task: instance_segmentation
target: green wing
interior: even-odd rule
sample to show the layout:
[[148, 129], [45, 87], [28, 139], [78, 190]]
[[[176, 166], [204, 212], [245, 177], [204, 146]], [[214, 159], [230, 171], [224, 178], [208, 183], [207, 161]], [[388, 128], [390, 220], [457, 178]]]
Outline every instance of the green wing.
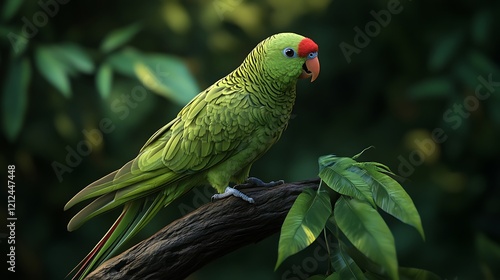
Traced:
[[184, 107], [175, 119], [157, 131], [145, 144], [136, 158], [130, 161], [118, 170], [113, 172], [89, 185], [72, 198], [64, 207], [67, 209], [78, 203], [91, 198], [96, 198], [73, 217], [68, 225], [68, 230], [74, 230], [93, 217], [123, 204], [123, 212], [110, 229], [94, 248], [75, 269], [78, 269], [74, 278], [83, 278], [98, 265], [115, 254], [117, 250], [139, 231], [157, 214], [159, 210], [195, 186], [206, 183], [205, 174], [213, 168], [248, 147], [255, 126], [250, 125], [252, 115], [261, 109], [251, 108], [248, 95], [239, 86], [237, 91], [225, 85], [221, 81], [200, 94]]
[[[164, 205], [186, 192], [185, 188], [190, 188], [200, 183], [205, 183], [200, 177], [205, 172], [248, 146], [253, 130], [249, 120], [251, 110], [244, 110], [250, 107], [248, 94], [240, 90], [233, 90], [218, 83], [201, 93], [187, 105], [181, 111], [176, 118], [156, 132], [146, 143], [137, 157], [126, 164], [120, 169], [94, 182], [82, 190], [66, 204], [65, 209], [89, 198], [99, 197], [75, 215], [68, 225], [68, 230], [74, 230], [93, 217], [129, 201], [145, 197], [158, 192], [165, 187], [166, 193], [162, 192], [158, 195], [165, 196], [166, 200], [157, 202]], [[191, 186], [177, 183], [184, 179], [193, 182]]]

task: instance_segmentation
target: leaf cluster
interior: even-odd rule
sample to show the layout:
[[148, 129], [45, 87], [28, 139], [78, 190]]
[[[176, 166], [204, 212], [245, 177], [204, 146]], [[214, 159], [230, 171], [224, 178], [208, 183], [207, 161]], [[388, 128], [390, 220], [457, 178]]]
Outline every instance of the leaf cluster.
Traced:
[[[144, 87], [178, 104], [183, 105], [193, 98], [199, 91], [195, 81], [183, 61], [175, 56], [143, 52], [126, 45], [141, 31], [142, 25], [138, 22], [110, 32], [103, 39], [98, 49], [87, 48], [74, 42], [44, 43], [26, 36], [23, 32], [26, 27], [10, 24], [10, 20], [18, 11], [23, 1], [10, 0], [3, 4], [3, 12], [0, 16], [0, 29], [7, 40], [2, 42], [9, 52], [6, 56], [5, 77], [0, 77], [4, 82], [1, 88], [2, 120], [4, 133], [11, 142], [15, 141], [22, 129], [30, 98], [29, 94], [31, 85], [37, 83], [40, 77], [65, 98], [69, 99], [73, 96], [72, 79], [81, 76], [92, 76], [95, 83], [95, 90], [103, 100], [110, 99], [114, 81], [116, 73], [126, 78], [139, 81]], [[34, 33], [32, 38], [38, 34]]]
[[357, 162], [361, 153], [351, 158], [328, 155], [319, 158], [319, 175], [321, 182], [318, 190], [307, 189], [299, 196], [290, 210], [283, 224], [280, 236], [276, 269], [280, 266], [286, 258], [299, 252], [310, 245], [323, 233], [326, 240], [328, 236], [333, 236], [337, 243], [328, 245], [329, 269], [325, 275], [315, 275], [311, 279], [440, 279], [432, 273], [421, 269], [399, 267], [393, 234], [377, 209], [380, 209], [416, 229], [424, 240], [425, 238], [420, 216], [412, 200], [400, 184], [395, 180], [397, 176], [385, 165], [375, 162]]

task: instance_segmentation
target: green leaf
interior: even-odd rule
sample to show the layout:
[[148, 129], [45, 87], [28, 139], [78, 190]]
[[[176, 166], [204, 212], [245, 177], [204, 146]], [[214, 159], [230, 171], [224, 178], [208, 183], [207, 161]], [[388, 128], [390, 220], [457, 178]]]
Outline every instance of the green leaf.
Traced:
[[438, 71], [442, 70], [445, 66], [449, 64], [451, 60], [458, 52], [462, 44], [464, 36], [463, 31], [459, 30], [460, 31], [451, 32], [436, 41], [436, 43], [431, 51], [429, 58], [429, 67], [431, 71]]
[[400, 267], [399, 270], [400, 279], [405, 280], [440, 280], [441, 278], [435, 274], [429, 271], [423, 269], [413, 268]]
[[38, 70], [43, 77], [56, 88], [66, 97], [70, 97], [71, 95], [70, 81], [68, 75], [67, 68], [58, 58], [58, 53], [53, 51], [55, 49], [45, 46], [39, 46], [35, 51], [35, 60]]
[[96, 86], [101, 97], [104, 99], [108, 98], [110, 94], [111, 90], [113, 75], [112, 69], [110, 65], [106, 63], [103, 63], [99, 68], [96, 74]]
[[362, 165], [368, 174], [363, 178], [367, 184], [371, 186], [372, 191], [375, 202], [381, 209], [405, 223], [415, 228], [425, 241], [425, 236], [421, 221], [420, 216], [411, 198], [399, 183], [389, 176], [381, 172], [377, 164], [369, 165], [365, 163]]
[[78, 45], [70, 43], [48, 46], [40, 46], [35, 51], [35, 61], [38, 69], [44, 78], [67, 97], [71, 96], [71, 89], [69, 76], [80, 72], [89, 74], [94, 71], [94, 66], [93, 62], [85, 51]]
[[195, 81], [183, 61], [175, 57], [161, 54], [149, 54], [143, 56], [141, 61], [136, 62], [134, 66], [135, 73], [138, 79], [142, 82], [144, 86], [156, 93], [165, 97], [168, 99], [173, 101], [180, 105], [186, 105], [199, 91]]
[[423, 81], [411, 87], [408, 92], [411, 97], [420, 99], [421, 98], [433, 98], [438, 97], [438, 98], [451, 96], [453, 94], [454, 90], [453, 84], [451, 80], [446, 78], [432, 78]]
[[103, 41], [100, 47], [101, 51], [108, 53], [125, 44], [129, 41], [139, 32], [141, 28], [141, 24], [135, 23], [130, 25], [112, 32], [108, 35], [106, 37]]
[[371, 271], [367, 271], [366, 270], [365, 275], [368, 280], [386, 280], [386, 276], [370, 272]]
[[338, 159], [340, 158], [334, 155], [326, 155], [324, 156], [319, 157], [318, 162], [319, 166], [319, 170], [320, 172], [326, 167], [333, 165]]
[[364, 149], [359, 153], [353, 156], [352, 159], [355, 160], [359, 158], [361, 156], [362, 156], [363, 153], [370, 149], [375, 148], [374, 146], [370, 146]]
[[349, 199], [342, 196], [336, 201], [334, 212], [334, 217], [338, 227], [352, 244], [361, 252], [374, 262], [381, 265], [391, 279], [399, 279], [397, 270], [398, 266], [394, 241], [393, 236], [388, 227], [378, 212], [367, 203], [356, 199]]
[[78, 72], [89, 74], [94, 71], [94, 64], [84, 49], [77, 45], [72, 43], [67, 43], [60, 45], [56, 45], [52, 47], [54, 51], [58, 53], [58, 57], [62, 62], [66, 64], [67, 67]]
[[331, 214], [326, 223], [325, 228], [332, 233], [335, 237], [335, 238], [339, 239], [339, 233], [338, 228], [335, 222], [333, 214], [332, 216]]
[[137, 61], [141, 60], [141, 53], [133, 48], [129, 47], [114, 53], [110, 55], [106, 61], [113, 69], [115, 71], [125, 76], [130, 77], [136, 77], [135, 74], [134, 66]]
[[6, 0], [2, 8], [1, 16], [3, 20], [3, 22], [6, 22], [10, 20], [15, 14], [23, 3], [25, 1], [21, 0]]
[[339, 273], [335, 272], [334, 272], [328, 276], [325, 280], [340, 280], [344, 278], [341, 278]]
[[196, 82], [182, 60], [176, 57], [160, 54], [144, 54], [132, 48], [127, 48], [110, 56], [107, 60], [113, 69], [121, 74], [132, 77], [137, 77], [143, 84], [147, 88], [181, 105], [187, 104], [199, 91]]
[[344, 278], [341, 278], [339, 274], [335, 272], [333, 272], [333, 273], [327, 276], [323, 275], [315, 275], [308, 278], [307, 280], [340, 280]]
[[12, 142], [16, 139], [21, 130], [27, 106], [28, 92], [27, 90], [30, 82], [31, 74], [31, 67], [27, 58], [16, 58], [12, 60], [7, 72], [2, 91], [2, 108], [3, 126], [7, 139]]
[[373, 167], [379, 172], [391, 175], [392, 176], [398, 176], [392, 172], [389, 167], [381, 163], [375, 162], [358, 162], [354, 164], [360, 168], [365, 169]]
[[375, 262], [362, 253], [356, 248], [351, 244], [347, 245], [341, 240], [339, 240], [339, 242], [343, 248], [355, 262], [363, 271], [367, 271], [378, 276], [383, 277], [385, 269], [379, 264]]
[[498, 262], [500, 259], [500, 245], [492, 240], [482, 233], [478, 233], [475, 238], [475, 244], [476, 254], [483, 268], [492, 271], [493, 274], [497, 274], [499, 270]]
[[[342, 157], [344, 158], [335, 158], [336, 162], [332, 164], [328, 161], [324, 159], [320, 164], [320, 170], [319, 177], [333, 190], [341, 194], [357, 198], [358, 199], [367, 201], [375, 207], [375, 202], [374, 202], [371, 189], [362, 178], [364, 171], [360, 170], [353, 170], [352, 166], [357, 162], [350, 158]], [[324, 166], [321, 170], [321, 163], [328, 163], [328, 166]]]
[[332, 254], [331, 258], [332, 262], [332, 266], [335, 271], [339, 273], [340, 279], [365, 279], [364, 274], [358, 266], [345, 250], [345, 245], [339, 242], [339, 246], [335, 248]]
[[493, 10], [486, 9], [481, 11], [477, 12], [473, 19], [472, 23], [472, 27], [471, 34], [473, 41], [476, 45], [483, 45], [488, 43], [488, 39], [490, 36], [494, 21]]
[[326, 222], [332, 211], [329, 196], [326, 191], [315, 192], [310, 189], [305, 189], [297, 198], [287, 215], [281, 229], [278, 251], [278, 257], [275, 269], [288, 257], [300, 251], [313, 243], [324, 228]]

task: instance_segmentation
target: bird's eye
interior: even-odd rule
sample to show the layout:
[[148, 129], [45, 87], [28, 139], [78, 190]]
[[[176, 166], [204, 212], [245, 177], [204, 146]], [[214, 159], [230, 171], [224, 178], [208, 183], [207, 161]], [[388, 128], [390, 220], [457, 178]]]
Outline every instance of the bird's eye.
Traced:
[[287, 57], [291, 57], [290, 58], [297, 56], [296, 55], [295, 51], [291, 48], [286, 48], [283, 50], [283, 54]]
[[316, 52], [312, 52], [308, 54], [308, 59], [312, 59], [316, 57], [317, 57], [318, 53]]

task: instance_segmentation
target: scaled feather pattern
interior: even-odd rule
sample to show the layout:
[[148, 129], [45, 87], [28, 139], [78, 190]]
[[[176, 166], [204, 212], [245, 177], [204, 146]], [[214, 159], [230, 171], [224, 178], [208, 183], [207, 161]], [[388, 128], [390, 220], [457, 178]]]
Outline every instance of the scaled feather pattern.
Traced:
[[142, 148], [137, 156], [122, 167], [85, 187], [66, 204], [65, 210], [85, 200], [94, 199], [71, 219], [67, 229], [72, 232], [93, 217], [119, 206], [124, 210], [102, 239], [74, 270], [74, 279], [82, 279], [100, 264], [117, 253], [119, 249], [139, 231], [164, 207], [196, 186], [210, 185], [222, 194], [230, 183], [242, 183], [248, 177], [252, 164], [266, 152], [280, 137], [286, 127], [295, 101], [296, 83], [299, 78], [316, 78], [319, 73], [318, 46], [311, 39], [292, 33], [280, 33], [263, 40], [249, 54], [238, 68], [200, 93], [185, 106], [174, 119], [154, 133]]

